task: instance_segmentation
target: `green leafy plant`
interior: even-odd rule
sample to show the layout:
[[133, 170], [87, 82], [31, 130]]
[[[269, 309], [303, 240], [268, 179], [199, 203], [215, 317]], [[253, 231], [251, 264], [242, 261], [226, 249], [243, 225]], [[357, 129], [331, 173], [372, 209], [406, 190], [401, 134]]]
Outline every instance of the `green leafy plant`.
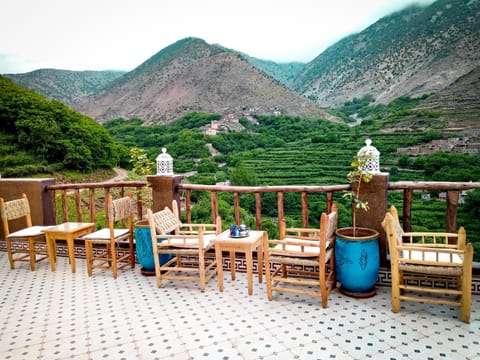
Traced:
[[[135, 175], [140, 177], [146, 180], [146, 176], [151, 174], [155, 166], [155, 163], [149, 159], [145, 150], [137, 147], [130, 148], [130, 162], [132, 166], [132, 171]], [[151, 194], [151, 190], [147, 182], [147, 185], [140, 190], [140, 196], [143, 203], [147, 208], [151, 208], [152, 199]]]
[[363, 201], [360, 197], [361, 183], [368, 183], [373, 179], [374, 174], [368, 170], [367, 164], [374, 159], [374, 153], [367, 151], [362, 151], [355, 155], [351, 165], [353, 169], [347, 174], [347, 179], [351, 185], [356, 184], [355, 189], [352, 185], [351, 191], [344, 191], [343, 198], [351, 202], [352, 206], [352, 214], [353, 232], [356, 233], [356, 218], [357, 210], [361, 209], [365, 211], [369, 211], [369, 206], [368, 201]]

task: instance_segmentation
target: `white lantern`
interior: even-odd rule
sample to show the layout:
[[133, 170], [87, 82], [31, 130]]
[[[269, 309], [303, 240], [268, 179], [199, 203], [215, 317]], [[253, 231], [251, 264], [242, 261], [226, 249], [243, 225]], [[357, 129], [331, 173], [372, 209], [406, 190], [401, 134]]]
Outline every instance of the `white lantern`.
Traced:
[[362, 147], [357, 153], [358, 157], [366, 157], [366, 161], [364, 166], [360, 169], [364, 172], [371, 173], [380, 173], [380, 153], [377, 148], [371, 145], [372, 141], [370, 139], [365, 140], [366, 146]]
[[167, 149], [166, 148], [162, 148], [162, 152], [161, 154], [157, 156], [156, 160], [157, 170], [157, 175], [169, 176], [173, 176], [174, 175], [173, 170], [173, 158], [167, 153]]

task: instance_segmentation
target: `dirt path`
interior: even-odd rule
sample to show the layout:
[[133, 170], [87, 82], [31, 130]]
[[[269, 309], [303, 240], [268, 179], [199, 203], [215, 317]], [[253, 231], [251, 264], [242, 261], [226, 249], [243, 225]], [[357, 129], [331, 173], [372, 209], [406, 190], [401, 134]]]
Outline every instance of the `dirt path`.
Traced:
[[128, 174], [126, 170], [125, 169], [117, 168], [112, 169], [115, 171], [116, 175], [116, 176], [112, 178], [105, 181], [103, 182], [111, 182], [120, 181], [124, 180], [127, 176]]

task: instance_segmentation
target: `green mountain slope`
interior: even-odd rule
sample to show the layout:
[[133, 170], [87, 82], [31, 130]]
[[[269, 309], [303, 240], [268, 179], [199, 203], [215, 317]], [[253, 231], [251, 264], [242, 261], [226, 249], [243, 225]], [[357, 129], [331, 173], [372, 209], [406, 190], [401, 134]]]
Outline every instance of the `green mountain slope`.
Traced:
[[125, 73], [120, 71], [77, 71], [50, 69], [42, 69], [22, 74], [6, 74], [4, 75], [23, 87], [32, 89], [50, 99], [56, 99], [69, 106], [77, 103], [80, 99], [98, 92], [108, 84]]
[[6, 77], [0, 76], [0, 170], [4, 176], [24, 176], [41, 172], [51, 172], [62, 169], [72, 169], [84, 171], [89, 171], [100, 168], [110, 168], [116, 165], [119, 159], [119, 148], [105, 129], [90, 118], [71, 109], [56, 100], [47, 100], [44, 96], [19, 86]]

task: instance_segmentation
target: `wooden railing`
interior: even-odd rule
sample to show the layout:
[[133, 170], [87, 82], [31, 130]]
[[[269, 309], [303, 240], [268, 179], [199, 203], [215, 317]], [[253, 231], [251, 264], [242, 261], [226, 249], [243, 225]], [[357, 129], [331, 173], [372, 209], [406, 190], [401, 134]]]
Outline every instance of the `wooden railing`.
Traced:
[[233, 193], [234, 205], [234, 216], [236, 224], [240, 224], [240, 194], [250, 193], [255, 195], [256, 211], [255, 215], [256, 221], [256, 230], [262, 229], [261, 196], [262, 193], [277, 193], [277, 207], [278, 219], [281, 220], [284, 216], [284, 194], [290, 192], [301, 193], [301, 218], [303, 227], [308, 227], [308, 195], [314, 193], [326, 193], [326, 206], [327, 212], [330, 212], [333, 201], [333, 193], [340, 192], [350, 189], [350, 185], [312, 186], [236, 186], [214, 185], [180, 184], [177, 189], [185, 191], [185, 205], [187, 221], [191, 221], [190, 202], [192, 191], [205, 191], [210, 192], [212, 213], [212, 220], [218, 215], [218, 192], [224, 192]]
[[[302, 226], [308, 227], [308, 195], [312, 193], [317, 193], [321, 192], [326, 193], [326, 208], [328, 213], [331, 208], [333, 196], [334, 192], [342, 192], [350, 189], [350, 185], [314, 186], [264, 186], [254, 187], [232, 186], [185, 184], [180, 184], [177, 189], [185, 191], [185, 204], [187, 217], [187, 221], [191, 221], [190, 214], [190, 200], [192, 191], [205, 191], [210, 192], [212, 209], [212, 219], [218, 215], [218, 192], [225, 192], [233, 193], [234, 199], [234, 214], [236, 223], [240, 223], [240, 203], [239, 199], [241, 193], [250, 193], [255, 194], [256, 204], [256, 228], [261, 230], [262, 226], [261, 220], [262, 216], [261, 211], [261, 194], [274, 192], [277, 193], [277, 205], [278, 219], [281, 220], [284, 216], [284, 208], [283, 197], [284, 193], [291, 192], [301, 193], [301, 209]], [[416, 190], [433, 190], [444, 191], [447, 193], [446, 200], [446, 232], [456, 232], [457, 224], [458, 199], [461, 191], [480, 188], [480, 182], [417, 182], [403, 181], [401, 182], [390, 182], [388, 185], [388, 191], [403, 191], [403, 226], [406, 231], [411, 231], [411, 212], [413, 200], [413, 192]]]
[[[330, 211], [333, 200], [334, 192], [342, 192], [350, 189], [350, 185], [312, 186], [236, 186], [185, 184], [181, 183], [175, 191], [184, 191], [185, 207], [187, 221], [191, 222], [191, 197], [192, 191], [205, 191], [210, 193], [212, 213], [212, 219], [218, 215], [218, 192], [233, 193], [233, 204], [235, 221], [240, 224], [240, 194], [255, 194], [256, 211], [255, 216], [257, 229], [262, 229], [261, 195], [267, 193], [277, 193], [277, 212], [279, 220], [284, 217], [284, 193], [294, 192], [301, 194], [301, 210], [302, 226], [308, 227], [308, 195], [315, 193], [326, 193], [326, 210]], [[128, 190], [133, 190], [135, 194], [137, 211], [139, 220], [143, 217], [143, 210], [142, 191], [138, 191], [148, 184], [144, 181], [123, 181], [119, 182], [91, 183], [64, 184], [48, 186], [46, 190], [54, 192], [52, 207], [56, 215], [56, 198], [60, 195], [62, 207], [62, 221], [56, 217], [56, 223], [69, 220], [84, 221], [81, 209], [81, 195], [82, 191], [88, 191], [88, 201], [86, 205], [89, 215], [88, 221], [96, 222], [96, 211], [100, 208], [105, 208], [104, 198], [111, 192], [117, 192], [120, 196], [124, 196]], [[480, 189], [480, 182], [417, 182], [404, 181], [400, 182], [389, 182], [388, 191], [403, 191], [403, 226], [406, 231], [411, 231], [411, 212], [413, 200], [413, 192], [419, 190], [437, 190], [446, 192], [446, 231], [455, 232], [457, 225], [457, 212], [459, 195], [462, 190]], [[75, 219], [70, 219], [68, 208], [68, 196], [73, 196], [76, 212]]]
[[[140, 219], [143, 217], [143, 202], [141, 189], [147, 185], [147, 181], [121, 181], [117, 182], [85, 183], [52, 185], [47, 187], [47, 191], [53, 191], [52, 202], [53, 213], [57, 224], [63, 222], [74, 221], [83, 222], [81, 221], [97, 222], [97, 213], [98, 209], [106, 209], [106, 204], [105, 200], [108, 194], [113, 193], [112, 196], [117, 195], [120, 197], [126, 196], [130, 190], [135, 196], [137, 213]], [[88, 200], [83, 207], [88, 209], [88, 219], [85, 219], [82, 211], [82, 200], [81, 193], [88, 191]], [[76, 213], [73, 219], [71, 218], [68, 204], [69, 202], [69, 197], [73, 197], [73, 201]], [[57, 198], [61, 197], [61, 220], [58, 216], [57, 207]]]

